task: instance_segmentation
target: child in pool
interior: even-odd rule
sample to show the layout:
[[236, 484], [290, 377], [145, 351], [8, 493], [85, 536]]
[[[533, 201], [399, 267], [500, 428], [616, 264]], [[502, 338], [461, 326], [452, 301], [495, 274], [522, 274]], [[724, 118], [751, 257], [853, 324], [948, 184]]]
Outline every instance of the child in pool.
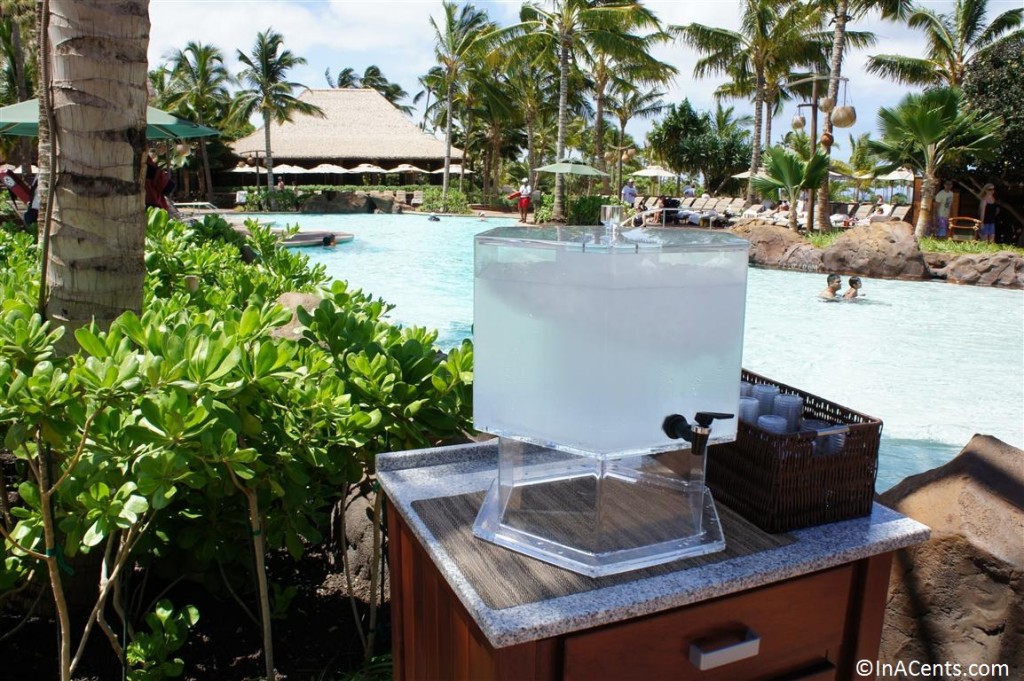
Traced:
[[842, 297], [846, 300], [852, 300], [858, 297], [858, 292], [862, 285], [861, 279], [856, 276], [849, 277], [849, 287]]

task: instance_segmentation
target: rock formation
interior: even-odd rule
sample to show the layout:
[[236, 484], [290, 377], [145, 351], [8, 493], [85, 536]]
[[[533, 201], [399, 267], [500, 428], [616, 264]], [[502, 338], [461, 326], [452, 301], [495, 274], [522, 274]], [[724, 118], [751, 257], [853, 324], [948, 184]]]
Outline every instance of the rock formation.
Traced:
[[996, 253], [952, 255], [948, 254], [929, 254], [927, 261], [932, 277], [946, 279], [950, 283], [1005, 287], [1010, 288], [1024, 288], [1024, 258], [1008, 250]]
[[914, 227], [904, 222], [891, 221], [887, 222], [874, 222], [848, 230], [837, 238], [822, 254], [822, 262], [826, 271], [844, 274], [856, 274], [878, 278], [927, 279], [929, 275], [927, 266], [914, 235]]
[[1008, 664], [1010, 673], [997, 678], [1021, 678], [1024, 673], [1024, 452], [992, 437], [976, 434], [957, 457], [942, 467], [910, 477], [879, 497], [879, 501], [933, 528], [930, 541], [898, 552], [893, 564], [880, 660], [893, 664], [900, 662], [979, 664]]
[[812, 272], [823, 272], [821, 251], [805, 241], [800, 235], [786, 227], [755, 219], [736, 224], [730, 231], [750, 242], [749, 263], [783, 269], [791, 269]]
[[394, 210], [396, 202], [392, 196], [386, 196], [382, 194], [367, 194], [363, 192], [326, 192], [308, 197], [303, 203], [300, 209], [302, 213], [356, 214], [380, 212], [384, 213], [401, 212]]
[[292, 319], [286, 324], [271, 330], [270, 336], [295, 340], [301, 337], [301, 329], [304, 328], [298, 320], [296, 312], [299, 307], [304, 308], [308, 313], [312, 314], [322, 301], [321, 297], [315, 294], [295, 292], [285, 292], [279, 296], [275, 302], [292, 311]]

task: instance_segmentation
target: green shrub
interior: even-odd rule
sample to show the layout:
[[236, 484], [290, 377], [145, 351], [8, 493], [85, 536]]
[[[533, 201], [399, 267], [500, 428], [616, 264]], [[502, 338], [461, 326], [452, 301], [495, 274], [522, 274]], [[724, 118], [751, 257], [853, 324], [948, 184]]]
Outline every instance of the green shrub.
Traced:
[[579, 225], [596, 225], [600, 224], [600, 216], [601, 206], [609, 200], [599, 196], [581, 196], [574, 199], [572, 203], [572, 207], [568, 217], [568, 224]]
[[554, 198], [553, 194], [548, 193], [544, 193], [541, 197], [540, 205], [535, 207], [535, 214], [534, 218], [536, 223], [539, 224], [551, 222], [553, 214]]
[[423, 203], [419, 210], [427, 212], [444, 212], [452, 214], [467, 214], [471, 212], [467, 198], [463, 193], [450, 187], [447, 196], [447, 203], [446, 210], [442, 203], [442, 187], [431, 187], [423, 192]]
[[[0, 516], [11, 541], [0, 564], [0, 592], [16, 588], [30, 570], [58, 570], [54, 561], [37, 562], [38, 555], [73, 556], [99, 551], [112, 579], [97, 586], [96, 599], [100, 613], [117, 593], [110, 588], [121, 573], [139, 568], [173, 581], [187, 568], [191, 578], [248, 597], [257, 592], [261, 605], [279, 614], [293, 592], [287, 585], [271, 585], [251, 557], [282, 548], [296, 558], [322, 539], [332, 507], [371, 473], [377, 452], [455, 442], [471, 428], [472, 345], [468, 342], [444, 356], [434, 349], [437, 333], [420, 328], [396, 328], [384, 319], [391, 307], [338, 281], [322, 292], [323, 303], [298, 317], [305, 327], [298, 341], [274, 332], [293, 317], [273, 301], [284, 291], [315, 291], [326, 281], [322, 268], [310, 268], [305, 257], [281, 246], [279, 235], [252, 220], [245, 244], [256, 262], [243, 264], [236, 235], [215, 217], [191, 227], [168, 219], [162, 210], [149, 214], [145, 311], [140, 317], [126, 312], [106, 332], [90, 327], [76, 330], [79, 353], [60, 357], [54, 349], [64, 333], [35, 315], [31, 285], [38, 277], [37, 250], [27, 235], [0, 235], [0, 285], [5, 298], [0, 320], [0, 438], [20, 462], [21, 479], [4, 481], [18, 496], [9, 518]], [[172, 654], [182, 634], [182, 616], [166, 606], [145, 634], [136, 625], [133, 640], [120, 642], [131, 659], [132, 679], [163, 678], [178, 669]], [[190, 274], [200, 279], [194, 292], [184, 282]], [[42, 452], [52, 469], [40, 478]]]

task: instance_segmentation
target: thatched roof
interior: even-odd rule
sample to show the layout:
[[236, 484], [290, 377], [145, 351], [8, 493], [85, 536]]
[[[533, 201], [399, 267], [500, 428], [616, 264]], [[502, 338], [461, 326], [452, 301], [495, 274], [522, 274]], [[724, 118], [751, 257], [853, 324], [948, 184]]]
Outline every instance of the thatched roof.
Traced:
[[[310, 161], [340, 163], [348, 167], [361, 162], [382, 162], [389, 167], [397, 162], [438, 162], [443, 164], [445, 143], [422, 131], [404, 114], [373, 89], [346, 89], [307, 90], [300, 96], [301, 100], [318, 106], [325, 113], [324, 117], [296, 114], [291, 122], [271, 125], [271, 147], [275, 162], [296, 162], [307, 166]], [[249, 152], [265, 150], [264, 131], [262, 127], [231, 144], [236, 153], [245, 156]], [[462, 151], [452, 147], [452, 160], [462, 160]]]

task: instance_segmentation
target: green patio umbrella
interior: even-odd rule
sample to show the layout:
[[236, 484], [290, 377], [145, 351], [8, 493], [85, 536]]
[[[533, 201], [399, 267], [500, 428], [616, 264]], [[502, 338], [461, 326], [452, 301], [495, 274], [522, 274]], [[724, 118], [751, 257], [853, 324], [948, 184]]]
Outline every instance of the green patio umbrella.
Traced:
[[[537, 172], [547, 172], [559, 174], [566, 174], [584, 176], [608, 176], [608, 174], [586, 164], [562, 161], [533, 169]], [[566, 209], [567, 215], [571, 205], [569, 193], [567, 188], [566, 199]]]
[[[147, 125], [146, 134], [148, 140], [180, 139], [220, 135], [217, 130], [202, 126], [152, 107], [147, 107]], [[23, 102], [0, 108], [0, 136], [10, 136], [35, 137], [38, 133], [39, 108], [37, 99], [31, 99]]]

